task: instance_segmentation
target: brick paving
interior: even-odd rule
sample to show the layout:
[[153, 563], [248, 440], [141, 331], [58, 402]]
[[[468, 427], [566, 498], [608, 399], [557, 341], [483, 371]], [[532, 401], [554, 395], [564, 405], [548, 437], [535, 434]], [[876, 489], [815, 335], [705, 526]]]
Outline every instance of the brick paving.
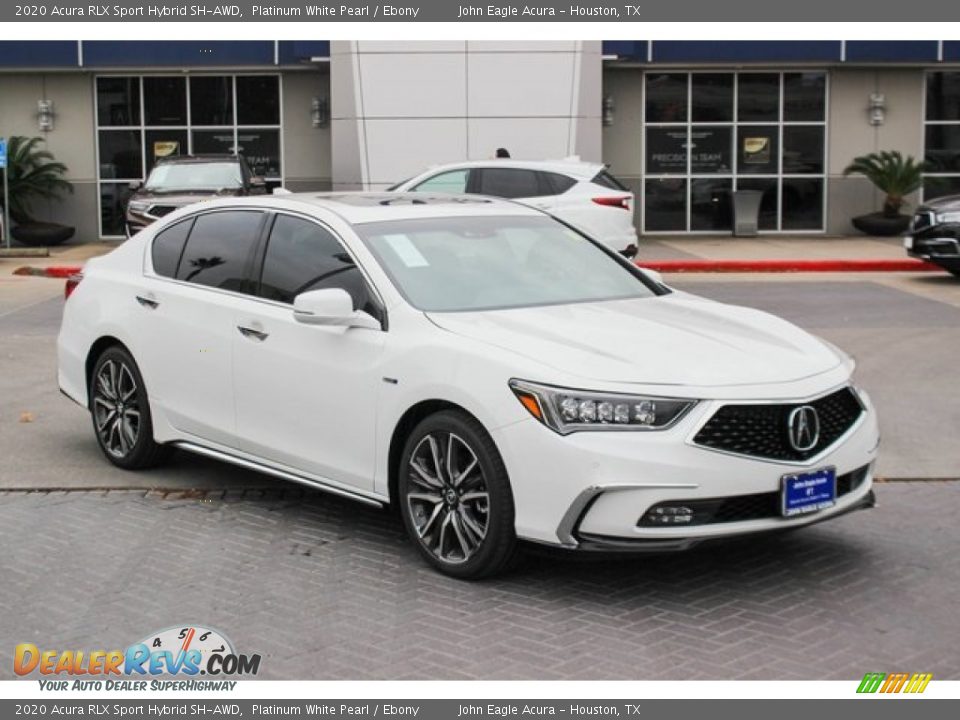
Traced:
[[508, 575], [476, 584], [443, 578], [422, 564], [393, 515], [282, 484], [259, 490], [170, 492], [134, 490], [47, 492], [0, 491], [0, 678], [11, 678], [13, 645], [29, 640], [45, 648], [92, 649], [123, 647], [158, 629], [186, 623], [205, 624], [226, 632], [240, 652], [262, 654], [262, 679], [856, 679], [868, 671], [926, 671], [941, 679], [960, 679], [960, 630], [956, 607], [960, 593], [960, 484], [945, 481], [879, 484], [879, 508], [793, 533], [703, 548], [684, 554], [583, 561], [551, 557], [529, 559]]

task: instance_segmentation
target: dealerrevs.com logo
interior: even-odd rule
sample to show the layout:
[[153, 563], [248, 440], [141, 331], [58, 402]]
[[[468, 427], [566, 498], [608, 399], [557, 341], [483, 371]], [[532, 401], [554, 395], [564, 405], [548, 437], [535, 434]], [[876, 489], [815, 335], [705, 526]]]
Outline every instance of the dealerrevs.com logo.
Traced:
[[866, 673], [857, 689], [857, 693], [866, 694], [880, 693], [885, 694], [896, 694], [900, 693], [913, 694], [923, 693], [934, 676], [930, 673]]
[[[42, 649], [33, 643], [17, 644], [14, 654], [14, 671], [19, 677], [37, 673], [42, 676], [73, 677], [73, 681], [41, 680], [41, 689], [59, 690], [68, 689], [107, 689], [118, 690], [145, 689], [146, 681], [113, 680], [118, 676], [126, 678], [168, 676], [212, 676], [217, 678], [258, 675], [261, 657], [258, 653], [249, 655], [237, 653], [231, 641], [221, 632], [200, 626], [173, 626], [150, 635], [125, 649], [101, 650]], [[181, 684], [152, 682], [151, 689], [192, 689], [200, 683]], [[230, 686], [221, 689], [231, 689], [235, 683], [226, 683]], [[202, 683], [206, 687], [215, 683]]]

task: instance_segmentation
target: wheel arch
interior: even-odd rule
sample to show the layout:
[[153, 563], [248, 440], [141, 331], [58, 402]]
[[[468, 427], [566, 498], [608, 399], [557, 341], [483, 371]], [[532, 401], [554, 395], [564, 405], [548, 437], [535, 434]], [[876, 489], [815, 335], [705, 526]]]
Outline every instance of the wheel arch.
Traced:
[[92, 375], [98, 358], [108, 349], [116, 345], [132, 355], [128, 347], [118, 338], [112, 335], [103, 335], [93, 342], [87, 354], [85, 361], [85, 367], [84, 376], [86, 383], [86, 390], [87, 406], [89, 409], [90, 401], [90, 395], [92, 384]]
[[461, 412], [468, 416], [483, 426], [483, 424], [476, 415], [460, 404], [444, 399], [435, 398], [420, 401], [408, 408], [398, 420], [391, 435], [388, 453], [388, 493], [391, 505], [395, 510], [398, 494], [399, 464], [407, 439], [417, 424], [427, 417], [443, 410], [453, 410]]

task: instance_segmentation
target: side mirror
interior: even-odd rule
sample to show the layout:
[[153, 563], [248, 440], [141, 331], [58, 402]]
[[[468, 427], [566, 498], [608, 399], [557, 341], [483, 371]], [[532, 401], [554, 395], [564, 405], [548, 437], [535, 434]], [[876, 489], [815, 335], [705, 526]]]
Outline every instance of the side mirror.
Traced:
[[139, 190], [143, 185], [143, 181], [131, 181], [128, 186], [131, 191], [135, 192]]
[[382, 330], [380, 322], [365, 312], [354, 310], [352, 297], [345, 290], [338, 288], [329, 288], [301, 293], [294, 298], [293, 309], [294, 318], [301, 323], [311, 325], [366, 328]]

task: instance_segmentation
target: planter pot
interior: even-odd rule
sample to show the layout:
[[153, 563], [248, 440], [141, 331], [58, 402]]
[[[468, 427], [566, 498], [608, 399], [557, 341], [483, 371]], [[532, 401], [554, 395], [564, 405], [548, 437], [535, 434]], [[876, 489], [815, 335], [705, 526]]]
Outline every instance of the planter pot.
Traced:
[[46, 247], [58, 245], [72, 238], [75, 233], [75, 228], [54, 223], [38, 223], [20, 224], [13, 227], [11, 233], [14, 238], [22, 244], [31, 247]]
[[855, 228], [868, 235], [881, 236], [892, 236], [901, 235], [906, 232], [911, 219], [909, 215], [900, 215], [893, 217], [888, 217], [879, 212], [855, 217], [851, 221]]

